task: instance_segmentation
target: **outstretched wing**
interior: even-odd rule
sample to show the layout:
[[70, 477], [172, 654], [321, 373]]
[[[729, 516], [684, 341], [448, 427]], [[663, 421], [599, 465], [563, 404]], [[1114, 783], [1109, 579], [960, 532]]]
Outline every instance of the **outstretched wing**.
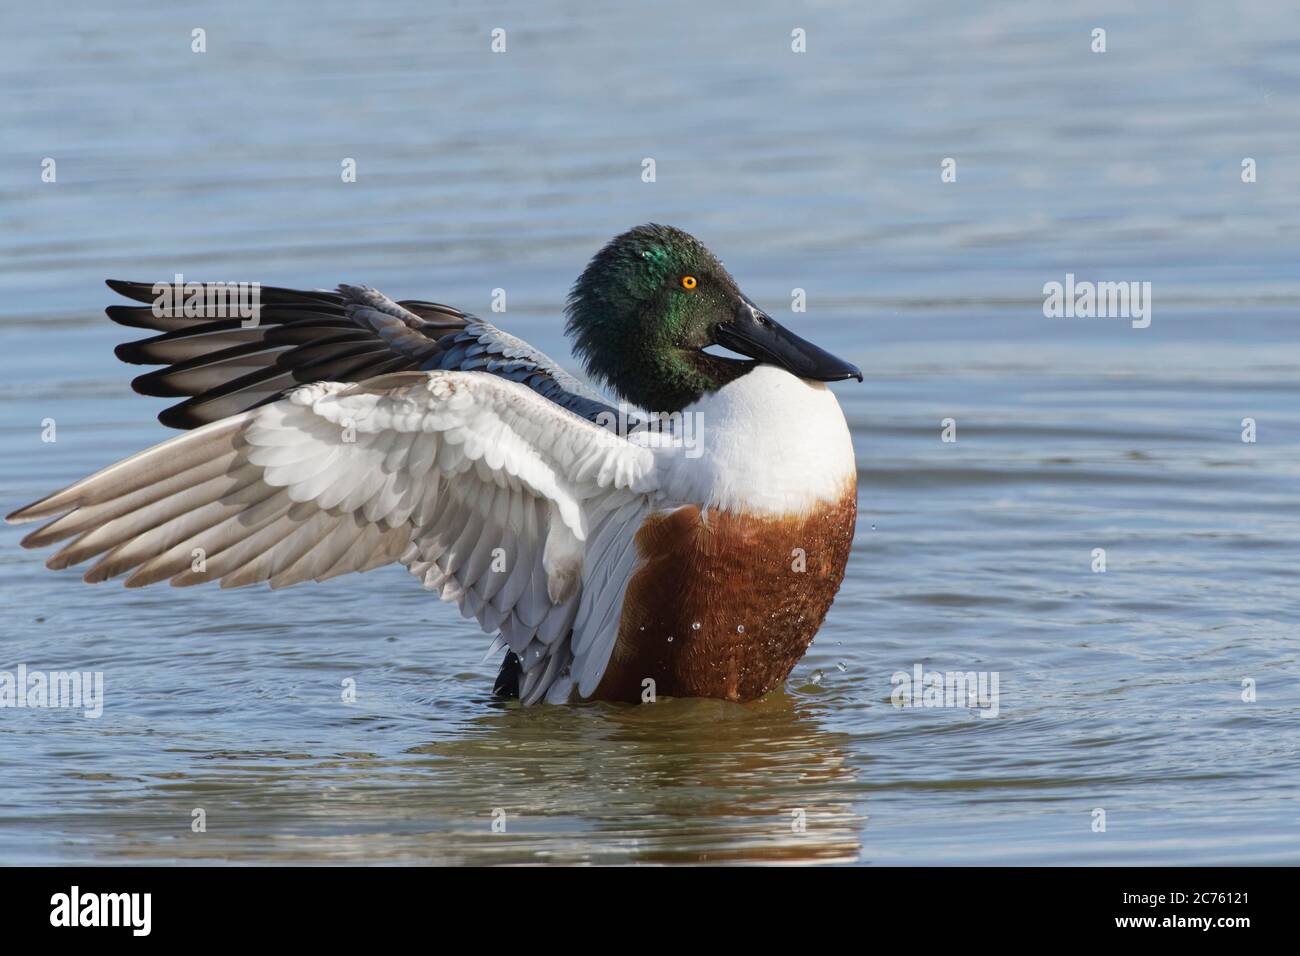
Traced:
[[179, 428], [194, 428], [275, 400], [298, 385], [321, 381], [356, 382], [394, 372], [437, 369], [487, 372], [523, 384], [549, 400], [590, 420], [612, 409], [607, 400], [576, 380], [546, 355], [487, 323], [449, 306], [419, 301], [395, 302], [373, 289], [342, 285], [334, 292], [216, 284], [157, 285], [109, 280], [111, 289], [148, 306], [108, 306], [107, 316], [122, 325], [159, 331], [159, 335], [117, 346], [116, 355], [127, 363], [166, 366], [135, 378], [134, 390], [150, 396], [187, 398], [158, 415], [162, 424]]
[[10, 522], [54, 518], [22, 541], [28, 548], [70, 539], [46, 564], [57, 570], [98, 556], [84, 577], [92, 583], [127, 573], [127, 587], [167, 580], [178, 587], [219, 580], [224, 588], [266, 581], [274, 588], [402, 561], [426, 585], [500, 635], [524, 661], [521, 698], [565, 698], [578, 677], [602, 671], [612, 648], [622, 596], [635, 556], [631, 543], [656, 484], [654, 454], [544, 399], [523, 384], [479, 372], [395, 373], [358, 384], [327, 382], [298, 387], [286, 398], [188, 432], [107, 468], [9, 516]]

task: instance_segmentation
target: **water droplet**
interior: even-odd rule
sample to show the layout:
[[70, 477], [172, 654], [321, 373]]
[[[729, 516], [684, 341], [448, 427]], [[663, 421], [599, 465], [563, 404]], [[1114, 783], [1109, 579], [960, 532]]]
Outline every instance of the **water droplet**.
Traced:
[[819, 669], [813, 672], [811, 679], [811, 683], [815, 685], [820, 685], [823, 679], [823, 672]]
[[871, 530], [876, 530], [876, 525], [874, 524], [871, 525]]
[[842, 673], [847, 671], [847, 666], [845, 662], [839, 661], [836, 665], [837, 669]]
[[691, 625], [693, 630], [697, 631], [701, 629], [701, 625], [700, 622], [695, 622]]
[[745, 626], [743, 625], [738, 625], [737, 628], [737, 632], [740, 633], [744, 633], [745, 631]]
[[671, 643], [675, 639], [671, 636], [667, 637], [667, 642]]

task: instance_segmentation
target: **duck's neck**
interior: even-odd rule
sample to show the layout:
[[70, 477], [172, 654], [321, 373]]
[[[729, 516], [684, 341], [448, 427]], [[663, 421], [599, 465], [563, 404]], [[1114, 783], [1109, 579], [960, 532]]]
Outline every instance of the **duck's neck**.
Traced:
[[714, 355], [697, 350], [670, 348], [647, 352], [627, 354], [625, 359], [612, 369], [608, 377], [611, 386], [626, 400], [647, 411], [670, 413], [679, 411], [716, 391], [750, 371], [757, 363]]

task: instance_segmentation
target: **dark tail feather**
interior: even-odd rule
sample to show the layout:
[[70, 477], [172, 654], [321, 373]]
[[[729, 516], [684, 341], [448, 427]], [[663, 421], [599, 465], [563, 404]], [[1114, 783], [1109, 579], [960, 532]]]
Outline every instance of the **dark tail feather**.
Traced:
[[494, 696], [506, 699], [517, 699], [519, 695], [519, 682], [522, 671], [520, 659], [513, 651], [508, 651], [503, 661], [492, 691]]

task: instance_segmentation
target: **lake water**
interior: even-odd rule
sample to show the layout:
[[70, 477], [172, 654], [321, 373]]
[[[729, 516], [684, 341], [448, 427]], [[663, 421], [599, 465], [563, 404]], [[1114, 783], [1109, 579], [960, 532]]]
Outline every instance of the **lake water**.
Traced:
[[[4, 512], [169, 435], [153, 418], [165, 402], [133, 395], [111, 346], [133, 336], [104, 319], [105, 278], [246, 280], [307, 288], [351, 281], [488, 314], [493, 288], [508, 290], [502, 325], [569, 363], [559, 316], [569, 284], [605, 238], [649, 219], [688, 228], [716, 250], [756, 302], [866, 372], [866, 384], [836, 385], [858, 450], [860, 521], [845, 583], [822, 631], [784, 690], [750, 706], [704, 701], [523, 709], [491, 700], [487, 639], [396, 567], [283, 592], [94, 588], [18, 549], [19, 529], [0, 529], [0, 669], [104, 671], [106, 704], [99, 720], [66, 710], [0, 709], [0, 862], [395, 862], [1300, 863], [1300, 599], [1300, 285], [1300, 19], [1289, 2], [1185, 3], [1137, 13], [1118, 1], [1067, 13], [1050, 4], [743, 4], [730, 9], [674, 1], [615, 8], [555, 0], [493, 5], [308, 3], [292, 14], [244, 0], [160, 10], [145, 3], [28, 5], [9, 13], [0, 48], [0, 497]], [[1043, 317], [1043, 285], [1081, 279], [1151, 282], [1153, 321]], [[892, 706], [893, 674], [923, 669], [998, 674], [998, 711]], [[792, 289], [806, 289], [807, 313], [790, 315]], [[206, 29], [207, 53], [190, 52], [193, 28]], [[342, 159], [356, 159], [357, 182], [340, 182]], [[506, 53], [488, 50], [495, 27], [506, 29]], [[956, 182], [941, 183], [942, 159], [956, 159]], [[351, 677], [359, 699], [344, 706], [339, 685]], [[1106, 53], [1091, 52], [1093, 28], [1106, 29]], [[793, 29], [805, 29], [807, 53], [791, 52]], [[57, 182], [40, 181], [44, 158], [56, 160]], [[57, 443], [40, 441], [45, 418], [57, 422]], [[1257, 182], [1242, 183], [1244, 158], [1256, 160]]]

